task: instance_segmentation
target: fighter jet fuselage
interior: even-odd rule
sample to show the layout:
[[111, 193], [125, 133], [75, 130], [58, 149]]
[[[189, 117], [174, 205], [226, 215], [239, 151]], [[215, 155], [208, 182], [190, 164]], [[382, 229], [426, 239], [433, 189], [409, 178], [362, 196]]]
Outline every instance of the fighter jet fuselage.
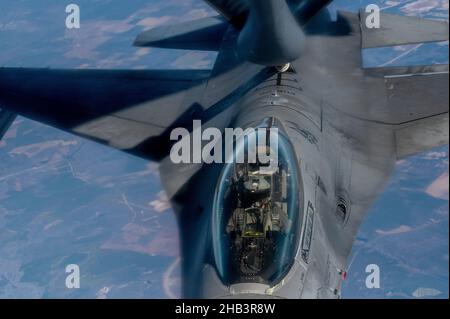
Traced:
[[[178, 194], [181, 202], [188, 196], [191, 204], [178, 212], [183, 225], [191, 224], [190, 232], [195, 235], [183, 245], [184, 257], [188, 259], [186, 273], [185, 294], [191, 297], [219, 298], [223, 297], [261, 295], [284, 298], [338, 298], [347, 267], [347, 260], [353, 240], [352, 235], [359, 225], [366, 211], [389, 177], [395, 162], [394, 147], [388, 143], [371, 142], [368, 136], [383, 137], [383, 129], [374, 135], [374, 129], [365, 121], [356, 121], [349, 116], [313, 100], [303, 88], [294, 68], [287, 72], [275, 74], [256, 87], [238, 102], [224, 121], [224, 127], [242, 128], [277, 127], [280, 137], [279, 164], [275, 172], [262, 172], [257, 164], [218, 164], [200, 171], [182, 194]], [[352, 124], [351, 132], [361, 132], [356, 137], [334, 126], [336, 119], [343, 121], [347, 117]]]

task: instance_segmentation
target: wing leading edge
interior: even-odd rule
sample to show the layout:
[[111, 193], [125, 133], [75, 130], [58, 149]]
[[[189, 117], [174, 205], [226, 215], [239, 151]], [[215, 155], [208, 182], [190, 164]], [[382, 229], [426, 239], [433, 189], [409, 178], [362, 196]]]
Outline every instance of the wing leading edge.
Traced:
[[8, 110], [2, 110], [0, 107], [0, 140], [2, 139], [6, 132], [12, 124], [13, 122], [17, 116], [15, 113], [7, 111]]
[[201, 96], [202, 90], [211, 71], [194, 71], [88, 70], [64, 70], [0, 68], [0, 106], [7, 110], [55, 127], [140, 156], [152, 159], [160, 159], [164, 148], [156, 148], [158, 139], [172, 125], [183, 125], [188, 117], [201, 110], [197, 98]]

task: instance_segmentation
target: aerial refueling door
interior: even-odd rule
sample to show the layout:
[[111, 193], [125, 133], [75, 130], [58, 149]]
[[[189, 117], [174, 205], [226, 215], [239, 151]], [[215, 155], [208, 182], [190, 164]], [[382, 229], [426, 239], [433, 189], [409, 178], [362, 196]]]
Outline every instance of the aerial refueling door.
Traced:
[[[293, 263], [297, 249], [299, 240], [301, 217], [300, 207], [301, 197], [301, 190], [297, 160], [292, 145], [285, 135], [277, 132], [278, 136], [277, 165], [262, 164], [258, 159], [252, 164], [246, 154], [244, 163], [231, 163], [225, 164], [217, 185], [213, 207], [212, 230], [215, 265], [219, 276], [224, 284], [229, 285], [246, 282], [261, 283], [273, 285], [280, 281], [287, 273]], [[258, 148], [265, 147], [270, 149], [268, 138], [262, 146], [258, 141]], [[246, 146], [252, 143], [251, 139], [257, 137], [249, 137], [246, 142]], [[246, 150], [246, 148], [236, 149], [237, 154]]]

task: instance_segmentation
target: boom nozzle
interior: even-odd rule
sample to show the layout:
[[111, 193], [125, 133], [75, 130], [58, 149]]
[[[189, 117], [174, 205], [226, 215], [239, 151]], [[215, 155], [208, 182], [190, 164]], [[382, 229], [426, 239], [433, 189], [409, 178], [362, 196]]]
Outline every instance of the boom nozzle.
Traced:
[[250, 12], [247, 20], [238, 38], [238, 50], [242, 58], [257, 64], [269, 66], [275, 66], [284, 65], [296, 60], [299, 58], [303, 49], [305, 36], [301, 28], [285, 0], [249, 0]]

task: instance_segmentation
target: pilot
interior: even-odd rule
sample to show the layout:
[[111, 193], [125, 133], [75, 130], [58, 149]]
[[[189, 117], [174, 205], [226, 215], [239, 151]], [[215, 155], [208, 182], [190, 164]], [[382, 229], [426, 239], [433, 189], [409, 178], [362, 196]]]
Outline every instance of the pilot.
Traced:
[[239, 221], [242, 220], [244, 220], [244, 209], [242, 208], [236, 208], [233, 212], [229, 220], [226, 229], [226, 231], [229, 235], [231, 232], [236, 232], [241, 231], [241, 226]]
[[259, 225], [262, 224], [261, 220], [262, 220], [261, 216], [262, 214], [261, 209], [256, 207], [247, 210], [246, 215], [246, 224], [247, 226], [252, 225], [252, 229], [253, 227], [255, 231], [257, 230]]

